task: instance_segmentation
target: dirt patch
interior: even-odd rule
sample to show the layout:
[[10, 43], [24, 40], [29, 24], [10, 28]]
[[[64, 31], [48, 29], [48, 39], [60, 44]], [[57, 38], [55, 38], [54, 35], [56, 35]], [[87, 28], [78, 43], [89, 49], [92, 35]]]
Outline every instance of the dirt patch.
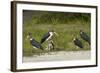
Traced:
[[38, 62], [51, 61], [60, 61], [73, 60], [84, 60], [92, 58], [91, 57], [91, 51], [70, 51], [72, 52], [64, 51], [60, 51], [58, 52], [52, 52], [43, 54], [38, 56], [36, 55], [29, 57], [23, 57], [23, 62]]

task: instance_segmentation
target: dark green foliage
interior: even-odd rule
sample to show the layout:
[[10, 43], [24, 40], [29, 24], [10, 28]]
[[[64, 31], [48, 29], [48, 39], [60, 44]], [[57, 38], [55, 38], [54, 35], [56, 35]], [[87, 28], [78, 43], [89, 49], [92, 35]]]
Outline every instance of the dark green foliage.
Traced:
[[[29, 11], [31, 12], [27, 11], [24, 11], [24, 17], [25, 21], [24, 22], [26, 21], [27, 23], [27, 19], [29, 21], [30, 19], [32, 23], [37, 24], [58, 24], [56, 23], [63, 24], [68, 23], [72, 22], [70, 23], [74, 22], [73, 23], [78, 20], [82, 22], [87, 22], [85, 23], [90, 22], [91, 17], [90, 13], [73, 13], [69, 12], [71, 13], [67, 12], [56, 12], [42, 11], [33, 11], [35, 12]], [[25, 17], [26, 14], [27, 17]], [[29, 17], [28, 15], [29, 13]]]

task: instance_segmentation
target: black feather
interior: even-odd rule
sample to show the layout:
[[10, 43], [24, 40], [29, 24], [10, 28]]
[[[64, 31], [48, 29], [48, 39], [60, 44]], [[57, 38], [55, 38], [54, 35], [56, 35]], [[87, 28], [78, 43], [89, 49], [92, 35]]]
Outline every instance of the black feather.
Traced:
[[43, 48], [39, 42], [38, 43], [35, 39], [31, 39], [33, 40], [30, 40], [31, 45], [42, 50], [43, 50]]
[[32, 38], [32, 33], [27, 34], [29, 35], [30, 43], [32, 46], [40, 49], [43, 50], [43, 48], [39, 42]]
[[42, 38], [40, 43], [42, 44], [45, 40], [46, 42], [46, 39], [50, 36], [49, 32], [45, 34]]
[[90, 44], [90, 38], [85, 32], [81, 32], [80, 35], [82, 39], [89, 43], [90, 46], [91, 42]]
[[79, 47], [82, 48], [83, 48], [83, 46], [82, 42], [78, 39], [77, 38], [74, 40], [74, 44]]

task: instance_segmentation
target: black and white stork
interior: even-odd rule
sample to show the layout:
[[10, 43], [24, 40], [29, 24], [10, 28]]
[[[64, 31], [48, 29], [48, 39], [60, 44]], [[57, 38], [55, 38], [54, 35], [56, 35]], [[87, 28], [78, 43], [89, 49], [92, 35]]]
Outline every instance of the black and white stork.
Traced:
[[43, 36], [40, 43], [42, 44], [43, 42], [47, 41], [52, 40], [52, 36], [53, 38], [54, 34], [59, 35], [57, 33], [52, 30], [50, 31], [43, 35]]
[[54, 46], [52, 38], [52, 37], [55, 35], [53, 34], [58, 35], [54, 30], [52, 30], [50, 31], [43, 35], [43, 36], [40, 43], [42, 44], [43, 43], [46, 41], [48, 41], [48, 49], [51, 49], [51, 45], [53, 49], [54, 47]]
[[78, 38], [74, 38], [74, 40], [73, 41], [76, 46], [80, 48], [83, 48], [83, 44], [82, 43]]
[[91, 44], [90, 39], [90, 38], [86, 33], [81, 30], [80, 31], [80, 35], [82, 39], [86, 41], [89, 45]]
[[31, 44], [33, 48], [38, 49], [44, 50], [43, 49], [43, 48], [40, 43], [36, 41], [36, 40], [32, 38], [32, 33], [29, 33], [27, 37], [28, 39], [29, 37], [30, 43]]

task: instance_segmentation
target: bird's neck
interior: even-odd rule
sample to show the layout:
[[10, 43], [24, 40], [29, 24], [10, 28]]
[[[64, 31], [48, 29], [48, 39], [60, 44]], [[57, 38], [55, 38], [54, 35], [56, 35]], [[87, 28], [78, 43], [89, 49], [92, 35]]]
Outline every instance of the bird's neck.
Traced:
[[49, 32], [52, 37], [53, 33], [54, 32]]
[[32, 38], [30, 38], [30, 41], [34, 39]]
[[81, 34], [83, 33], [82, 31]]

